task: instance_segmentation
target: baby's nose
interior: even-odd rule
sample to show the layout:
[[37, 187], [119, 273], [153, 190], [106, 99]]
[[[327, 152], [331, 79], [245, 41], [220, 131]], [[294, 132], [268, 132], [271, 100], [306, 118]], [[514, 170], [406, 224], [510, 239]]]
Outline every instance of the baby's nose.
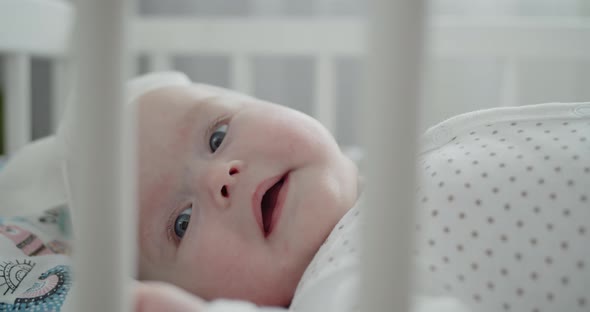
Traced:
[[210, 195], [216, 207], [221, 208], [228, 208], [231, 200], [240, 171], [241, 173], [242, 167], [241, 162], [235, 161], [226, 163], [218, 164], [215, 169], [210, 171], [209, 176], [208, 187]]
[[[229, 196], [229, 194], [228, 185], [223, 185], [221, 189], [221, 193], [222, 197], [228, 198]], [[238, 173], [239, 173], [239, 169], [233, 167], [229, 169], [229, 175], [232, 176]], [[232, 185], [235, 179], [230, 179], [228, 182], [228, 184]]]

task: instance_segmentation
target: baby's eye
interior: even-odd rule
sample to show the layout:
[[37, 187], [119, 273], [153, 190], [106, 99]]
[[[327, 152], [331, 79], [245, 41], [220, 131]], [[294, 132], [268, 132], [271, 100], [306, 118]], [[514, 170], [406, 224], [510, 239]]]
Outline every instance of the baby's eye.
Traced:
[[211, 150], [211, 152], [215, 152], [219, 147], [222, 143], [225, 136], [228, 128], [227, 124], [223, 124], [223, 125], [218, 126], [212, 134], [209, 141], [209, 145]]
[[179, 214], [175, 221], [174, 227], [174, 231], [178, 238], [182, 238], [184, 235], [189, 225], [191, 213], [192, 213], [192, 208], [187, 208]]

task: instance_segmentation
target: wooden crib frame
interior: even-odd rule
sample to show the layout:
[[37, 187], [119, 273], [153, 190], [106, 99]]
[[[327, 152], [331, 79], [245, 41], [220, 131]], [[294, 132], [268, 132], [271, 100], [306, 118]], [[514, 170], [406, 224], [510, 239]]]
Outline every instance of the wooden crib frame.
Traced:
[[[130, 55], [147, 54], [151, 70], [171, 69], [171, 55], [210, 52], [229, 55], [232, 59], [232, 87], [247, 93], [252, 92], [252, 70], [249, 58], [260, 53], [276, 55], [312, 55], [317, 61], [315, 76], [319, 84], [314, 105], [314, 115], [331, 130], [335, 130], [334, 57], [366, 53], [368, 62], [363, 111], [365, 147], [369, 156], [368, 180], [377, 182], [368, 187], [368, 221], [377, 226], [368, 227], [364, 240], [362, 311], [383, 311], [396, 306], [398, 311], [408, 311], [411, 287], [410, 252], [413, 198], [412, 194], [417, 108], [420, 91], [420, 74], [425, 41], [433, 45], [428, 49], [440, 55], [493, 55], [503, 58], [502, 106], [514, 105], [517, 91], [516, 62], [521, 58], [590, 59], [590, 21], [581, 19], [572, 19], [434, 20], [429, 42], [424, 39], [425, 11], [421, 0], [371, 0], [366, 26], [354, 19], [306, 20], [193, 19], [131, 18], [126, 1], [108, 0], [79, 0], [75, 70], [77, 95], [85, 100], [79, 102], [80, 134], [85, 140], [80, 143], [81, 175], [76, 177], [77, 206], [84, 207], [78, 227], [86, 229], [77, 236], [76, 270], [78, 311], [129, 311], [131, 300], [128, 277], [133, 275], [133, 245], [135, 234], [131, 229], [135, 185], [132, 161], [134, 156], [132, 122], [124, 129], [120, 112], [124, 77], [135, 69], [124, 61]], [[12, 153], [30, 140], [30, 64], [30, 54], [56, 56], [54, 93], [56, 103], [64, 103], [66, 78], [62, 57], [67, 54], [67, 31], [71, 26], [72, 12], [69, 8], [55, 7], [55, 12], [44, 11], [53, 27], [29, 28], [13, 20], [14, 31], [26, 29], [33, 33], [15, 36], [0, 27], [0, 50], [4, 53], [8, 136], [8, 152]], [[39, 13], [36, 0], [17, 0], [25, 5], [17, 8]], [[376, 244], [379, 237], [396, 237], [387, 248]], [[382, 137], [386, 132], [392, 144], [384, 145], [370, 138]], [[38, 33], [43, 33], [48, 42], [39, 42]], [[217, 33], [214, 39], [206, 34], [212, 29]], [[202, 40], [185, 41], [188, 35]], [[391, 202], [397, 202], [396, 209], [388, 209]], [[345, 31], [346, 36], [332, 36]]]

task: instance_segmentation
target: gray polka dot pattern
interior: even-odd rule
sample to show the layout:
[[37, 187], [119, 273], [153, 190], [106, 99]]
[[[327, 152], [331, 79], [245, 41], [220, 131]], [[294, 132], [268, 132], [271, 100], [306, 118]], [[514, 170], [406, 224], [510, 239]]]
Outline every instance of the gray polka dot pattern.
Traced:
[[417, 196], [418, 214], [416, 227], [418, 247], [416, 252], [421, 290], [431, 295], [446, 295], [456, 297], [475, 311], [590, 311], [590, 140], [590, 103], [549, 104], [526, 107], [497, 109], [460, 116], [429, 130], [426, 139], [426, 150], [419, 158], [420, 186]]
[[327, 309], [331, 311], [356, 311], [358, 303], [359, 265], [360, 229], [362, 225], [360, 203], [356, 204], [338, 222], [305, 271], [299, 283], [289, 311], [323, 311]]

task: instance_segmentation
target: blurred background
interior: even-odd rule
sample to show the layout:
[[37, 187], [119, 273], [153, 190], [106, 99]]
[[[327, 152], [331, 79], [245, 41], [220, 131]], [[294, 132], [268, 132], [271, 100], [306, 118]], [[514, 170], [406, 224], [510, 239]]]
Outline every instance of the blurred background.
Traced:
[[[566, 102], [590, 100], [590, 60], [586, 58], [501, 58], [492, 54], [468, 55], [430, 52], [424, 79], [421, 131], [451, 116], [472, 110], [505, 105], [519, 105], [558, 101]], [[193, 20], [227, 18], [247, 19], [340, 20], [362, 24], [365, 14], [365, 0], [255, 0], [136, 0], [133, 5], [136, 18], [162, 20], [176, 18]], [[434, 0], [429, 2], [429, 10], [433, 20], [441, 19], [448, 24], [454, 21], [474, 20], [523, 22], [545, 20], [566, 25], [587, 21], [590, 16], [590, 0]], [[273, 55], [261, 53], [246, 56], [250, 75], [249, 92], [260, 98], [289, 106], [309, 114], [314, 114], [314, 102], [323, 98], [319, 93], [317, 70], [318, 59], [307, 55]], [[362, 56], [352, 54], [334, 55], [329, 68], [330, 83], [334, 92], [330, 99], [334, 104], [333, 130], [340, 144], [347, 146], [359, 144], [360, 136], [355, 120], [362, 104]], [[206, 51], [191, 53], [182, 53], [167, 56], [165, 67], [185, 72], [195, 81], [231, 88], [235, 87], [232, 71], [232, 57], [222, 52]], [[33, 57], [32, 68], [32, 134], [35, 139], [52, 133], [55, 124], [51, 121], [52, 78], [50, 62], [42, 57]], [[163, 66], [154, 66], [153, 57], [141, 51], [134, 56], [134, 71], [137, 75]], [[186, 37], [187, 42], [201, 40], [197, 37]], [[333, 35], [347, 37], [345, 31]], [[556, 37], [555, 45], [560, 46], [560, 38]], [[510, 85], [506, 91], [507, 79]], [[573, 49], [564, 45], [563, 49]], [[217, 36], [213, 30], [211, 36]]]

